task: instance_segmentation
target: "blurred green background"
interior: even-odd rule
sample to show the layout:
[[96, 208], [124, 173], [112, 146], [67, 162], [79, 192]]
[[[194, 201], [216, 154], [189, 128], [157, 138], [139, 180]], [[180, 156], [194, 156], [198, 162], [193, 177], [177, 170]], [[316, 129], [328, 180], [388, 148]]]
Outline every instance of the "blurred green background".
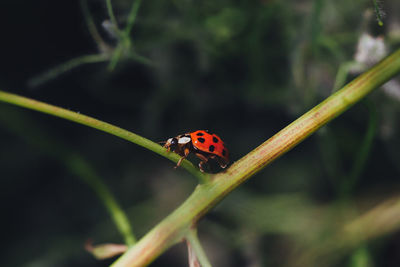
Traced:
[[[105, 1], [4, 1], [0, 3], [2, 25], [0, 89], [26, 96], [101, 119], [158, 142], [191, 130], [208, 129], [218, 134], [229, 146], [232, 161], [236, 161], [351, 79], [400, 46], [400, 2], [396, 0], [381, 1], [380, 8], [385, 14], [382, 27], [377, 24], [373, 1], [316, 0], [288, 1], [237, 1], [229, 0], [213, 1], [171, 0], [143, 1], [129, 36], [129, 48], [120, 42], [108, 17]], [[394, 79], [249, 180], [220, 203], [199, 225], [200, 238], [212, 263], [218, 266], [400, 266], [400, 208], [396, 206], [399, 201], [400, 155], [400, 84]], [[140, 147], [101, 132], [50, 116], [0, 103], [0, 163], [2, 228], [1, 251], [1, 266], [108, 266], [113, 260], [97, 261], [82, 248], [89, 237], [94, 243], [123, 242], [105, 209], [92, 190], [78, 174], [85, 170], [69, 162], [71, 154], [86, 163], [107, 185], [127, 212], [136, 234], [139, 238], [179, 205], [194, 189], [197, 181], [182, 169], [174, 170], [173, 163]], [[110, 56], [120, 46], [122, 54], [111, 71], [109, 61], [77, 65], [67, 71], [46, 80], [46, 73], [69, 61], [85, 55]], [[172, 248], [150, 266], [187, 266], [186, 248], [183, 243]], [[357, 235], [345, 235], [355, 219], [374, 208], [373, 218], [382, 218], [379, 224], [373, 222], [369, 232], [362, 231]], [[134, 1], [116, 0], [111, 2], [120, 28], [127, 24], [128, 13]], [[197, 159], [189, 158], [197, 165]], [[94, 36], [94, 25], [98, 34]]]

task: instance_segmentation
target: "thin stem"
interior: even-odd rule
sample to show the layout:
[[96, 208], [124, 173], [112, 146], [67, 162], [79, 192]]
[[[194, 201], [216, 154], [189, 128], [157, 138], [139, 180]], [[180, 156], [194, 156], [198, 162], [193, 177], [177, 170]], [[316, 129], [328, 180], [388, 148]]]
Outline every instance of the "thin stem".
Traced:
[[202, 267], [210, 267], [212, 266], [208, 259], [198, 238], [197, 233], [197, 228], [192, 228], [186, 233], [186, 238], [189, 244], [188, 245], [189, 254], [194, 253], [198, 260], [201, 266]]
[[332, 93], [337, 91], [339, 89], [344, 85], [345, 85], [348, 74], [351, 69], [356, 66], [362, 66], [362, 64], [354, 61], [349, 61], [351, 62], [348, 62], [341, 64], [336, 75], [335, 81]]
[[324, 1], [322, 0], [314, 0], [313, 3], [313, 8], [311, 16], [311, 32], [310, 30], [311, 36], [311, 42], [312, 50], [316, 52], [318, 52], [317, 50], [318, 40], [321, 34], [322, 25], [320, 19], [321, 13], [322, 7], [323, 9]]
[[[109, 133], [134, 143], [156, 153], [177, 163], [180, 158], [179, 154], [169, 152], [163, 147], [158, 144], [138, 135], [124, 129], [88, 116], [35, 100], [9, 93], [0, 90], [0, 101], [31, 109], [72, 121]], [[188, 161], [184, 160], [181, 165], [184, 168], [196, 177], [197, 177], [200, 183], [206, 183], [209, 179], [209, 175], [201, 172]]]
[[[22, 138], [24, 141], [56, 159], [61, 163], [65, 165], [67, 170], [87, 184], [95, 193], [108, 212], [114, 222], [116, 227], [123, 237], [127, 246], [132, 246], [136, 241], [132, 228], [126, 215], [111, 192], [101, 178], [89, 163], [84, 158], [53, 138], [52, 136], [47, 135], [45, 130], [39, 131], [44, 127], [39, 127], [35, 124], [33, 124], [30, 118], [8, 108], [1, 106], [0, 113], [0, 122], [6, 125], [6, 129], [11, 131]], [[29, 129], [29, 135], [26, 134], [26, 129]]]
[[350, 192], [354, 187], [358, 180], [367, 162], [368, 156], [370, 152], [376, 132], [377, 122], [377, 116], [376, 111], [372, 103], [367, 102], [367, 106], [369, 113], [369, 118], [368, 127], [365, 135], [362, 142], [360, 150], [357, 154], [354, 164], [350, 173], [348, 177], [346, 178], [343, 189], [343, 193], [346, 194]]
[[127, 24], [124, 30], [126, 36], [130, 36], [129, 35], [134, 24], [135, 20], [137, 16], [138, 10], [140, 6], [141, 2], [141, 0], [135, 0], [133, 4], [128, 17]]
[[317, 243], [319, 244], [306, 251], [296, 258], [296, 266], [320, 266], [320, 263], [330, 256], [330, 263], [342, 256], [343, 256], [344, 252], [357, 248], [364, 245], [369, 240], [396, 232], [397, 232], [400, 226], [400, 197], [397, 195], [389, 198], [381, 202], [361, 215], [345, 223], [336, 231], [326, 234], [328, 235]]
[[379, 26], [383, 26], [383, 13], [381, 9], [377, 0], [373, 0], [374, 8], [376, 16], [377, 21]]
[[128, 57], [131, 59], [136, 61], [142, 64], [149, 66], [154, 66], [155, 64], [149, 59], [145, 57], [140, 55], [133, 52], [131, 52]]
[[371, 254], [368, 250], [368, 249], [367, 245], [363, 244], [353, 252], [350, 257], [348, 266], [351, 267], [364, 267], [373, 266], [371, 258]]
[[44, 73], [37, 76], [28, 81], [28, 85], [31, 87], [36, 87], [48, 81], [56, 78], [62, 74], [84, 64], [103, 62], [110, 60], [108, 54], [95, 54], [93, 55], [87, 55], [78, 57], [70, 60], [64, 63], [49, 70]]
[[76, 175], [80, 176], [95, 192], [102, 201], [106, 207], [118, 230], [124, 238], [126, 245], [131, 246], [135, 245], [136, 239], [132, 231], [132, 229], [128, 219], [125, 213], [119, 205], [114, 197], [108, 189], [106, 185], [102, 182], [100, 178], [89, 164], [78, 155], [70, 155], [66, 163], [70, 170], [74, 171]]
[[87, 4], [87, 0], [81, 0], [80, 2], [84, 17], [89, 31], [92, 37], [98, 46], [101, 50], [108, 46], [104, 41], [99, 33], [95, 24], [92, 17]]
[[186, 201], [140, 240], [130, 249], [114, 262], [113, 267], [138, 266], [144, 266], [150, 263], [168, 248], [182, 239], [189, 228], [193, 225], [206, 213], [228, 194], [270, 163], [291, 149], [311, 134], [359, 101], [369, 93], [383, 84], [400, 72], [400, 49], [368, 71], [361, 75], [346, 86], [309, 111], [235, 163], [227, 171], [214, 175], [210, 183], [199, 185]]
[[106, 0], [107, 11], [110, 18], [111, 22], [114, 26], [117, 31], [118, 34], [120, 32], [117, 21], [112, 8], [111, 0]]
[[[122, 33], [117, 47], [115, 48], [114, 53], [110, 61], [108, 68], [111, 71], [113, 71], [118, 63], [123, 54], [127, 54], [131, 47], [131, 40], [129, 35], [134, 24], [141, 2], [141, 0], [136, 0], [133, 4], [129, 14], [127, 24]], [[152, 63], [147, 59], [138, 55], [133, 54], [133, 55], [129, 57], [139, 62], [148, 65]]]
[[108, 70], [111, 71], [113, 71], [115, 68], [118, 62], [122, 55], [124, 48], [124, 46], [120, 43], [123, 41], [120, 41], [117, 46], [114, 50], [114, 51], [109, 64], [108, 66]]

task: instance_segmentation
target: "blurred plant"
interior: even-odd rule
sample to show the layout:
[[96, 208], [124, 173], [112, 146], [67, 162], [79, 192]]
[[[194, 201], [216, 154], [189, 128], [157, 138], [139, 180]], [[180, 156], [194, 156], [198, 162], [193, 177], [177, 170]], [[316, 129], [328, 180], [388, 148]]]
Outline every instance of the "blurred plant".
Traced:
[[150, 60], [136, 53], [132, 47], [131, 32], [137, 16], [138, 10], [141, 4], [141, 0], [134, 0], [132, 6], [128, 15], [126, 24], [123, 29], [120, 29], [112, 8], [111, 0], [106, 0], [107, 9], [110, 20], [111, 21], [105, 20], [102, 25], [111, 38], [116, 39], [117, 45], [113, 46], [104, 41], [97, 29], [90, 12], [87, 4], [87, 0], [80, 0], [81, 5], [89, 31], [93, 39], [96, 43], [98, 47], [99, 53], [90, 55], [81, 56], [70, 60], [62, 64], [32, 78], [27, 84], [31, 87], [36, 87], [48, 81], [56, 78], [62, 74], [75, 68], [85, 64], [104, 62], [109, 62], [108, 69], [112, 72], [121, 59], [130, 59], [138, 62], [142, 64], [150, 65], [152, 64]]
[[340, 65], [335, 81], [334, 90], [341, 88], [346, 81], [348, 73], [358, 74], [364, 71], [378, 62], [387, 55], [387, 48], [385, 43], [383, 37], [380, 36], [375, 38], [369, 34], [363, 33], [360, 37], [358, 41], [357, 48], [356, 52], [354, 56], [354, 61], [347, 62]]
[[[227, 195], [237, 187], [280, 156], [288, 151], [324, 125], [359, 101], [374, 89], [380, 86], [400, 72], [400, 50], [397, 51], [312, 109], [232, 165], [225, 171], [214, 175], [202, 173], [189, 162], [184, 159], [182, 166], [198, 178], [200, 183], [189, 198], [178, 208], [133, 246], [122, 256], [114, 262], [113, 266], [143, 266], [148, 264], [171, 246], [185, 239], [189, 242], [189, 251], [195, 253], [198, 261], [205, 266], [210, 265], [199, 242], [195, 231], [198, 220]], [[105, 122], [77, 113], [41, 102], [12, 94], [0, 91], [0, 101], [35, 110], [76, 122], [117, 136], [142, 146], [171, 160], [176, 162], [181, 158], [176, 154], [170, 153], [163, 147], [147, 139]], [[363, 238], [357, 239], [360, 225], [370, 228], [371, 218], [376, 218], [376, 211], [371, 211], [371, 215], [366, 215], [345, 227], [338, 235], [350, 237], [337, 242], [333, 239], [328, 240], [341, 248], [341, 242], [346, 242], [350, 244]], [[389, 228], [397, 227], [400, 223], [396, 221], [383, 221], [391, 224]], [[376, 228], [377, 232], [372, 232], [368, 236], [373, 237], [381, 233], [381, 228]], [[109, 253], [109, 246], [100, 246], [98, 250]], [[361, 157], [360, 164], [364, 164], [365, 160]], [[356, 167], [355, 178], [359, 172]], [[326, 245], [323, 249], [330, 247]]]
[[85, 245], [85, 249], [92, 254], [95, 258], [100, 260], [110, 258], [123, 253], [128, 249], [128, 245], [116, 244], [104, 244], [93, 246], [90, 239]]
[[[33, 144], [37, 150], [43, 151], [64, 165], [66, 169], [76, 177], [89, 186], [95, 193], [108, 212], [115, 225], [125, 242], [126, 246], [131, 246], [136, 242], [136, 238], [133, 233], [131, 225], [126, 214], [120, 206], [116, 199], [102, 179], [101, 177], [86, 159], [71, 149], [55, 139], [47, 135], [46, 132], [38, 130], [35, 131], [36, 127], [30, 123], [30, 119], [21, 114], [14, 112], [2, 107], [0, 114], [0, 122], [5, 125], [7, 129], [20, 136], [29, 144]], [[29, 128], [29, 135], [25, 134]], [[95, 253], [100, 250], [91, 250]], [[56, 150], [52, 149], [57, 146]]]
[[[374, 37], [365, 31], [346, 26], [344, 31], [332, 33], [332, 29], [346, 20], [343, 6], [360, 8], [354, 3], [335, 2], [320, 1], [284, 3], [273, 5], [274, 1], [262, 1], [268, 8], [256, 8], [250, 5], [230, 6], [225, 2], [202, 2], [194, 8], [191, 1], [173, 0], [183, 24], [178, 22], [175, 13], [166, 19], [165, 2], [158, 0], [151, 19], [162, 25], [156, 35], [146, 29], [146, 34], [151, 37], [146, 45], [158, 48], [158, 62], [163, 61], [163, 67], [155, 70], [156, 74], [163, 76], [161, 90], [150, 101], [146, 115], [156, 117], [155, 113], [164, 112], [168, 102], [184, 97], [179, 109], [186, 109], [185, 104], [195, 111], [198, 103], [207, 108], [214, 105], [213, 101], [190, 101], [200, 96], [184, 86], [198, 79], [203, 82], [204, 77], [222, 81], [224, 85], [216, 90], [223, 96], [228, 94], [250, 102], [253, 106], [285, 106], [284, 111], [293, 111], [297, 114], [329, 94], [332, 87], [332, 75], [340, 63], [333, 91], [338, 91], [347, 81], [349, 75], [358, 75], [380, 61], [390, 51], [390, 34]], [[232, 234], [220, 228], [216, 235], [227, 235], [241, 244], [232, 245], [250, 251], [262, 238], [262, 234], [275, 234], [292, 235], [297, 251], [288, 260], [289, 264], [308, 266], [322, 263], [328, 265], [350, 254], [350, 266], [371, 264], [371, 254], [365, 242], [371, 239], [398, 230], [397, 202], [384, 200], [377, 210], [372, 210], [359, 217], [360, 213], [349, 198], [360, 178], [367, 161], [376, 133], [378, 107], [371, 101], [364, 101], [363, 106], [368, 114], [366, 130], [360, 140], [360, 149], [353, 149], [355, 156], [350, 160], [348, 172], [343, 171], [338, 161], [348, 164], [337, 151], [334, 134], [330, 133], [330, 126], [321, 130], [326, 147], [321, 148], [321, 155], [326, 158], [326, 167], [338, 194], [338, 203], [331, 205], [313, 205], [311, 201], [302, 195], [287, 195], [267, 197], [259, 197], [250, 194], [237, 198], [236, 205], [224, 206], [222, 212], [227, 212], [229, 218], [240, 223], [242, 228], [248, 227]], [[147, 243], [151, 260], [174, 242], [161, 243], [164, 236], [169, 241], [180, 242], [182, 237], [187, 240], [190, 264], [210, 265], [197, 237], [196, 222], [229, 191], [249, 177], [233, 185], [224, 175], [203, 175], [186, 160], [182, 166], [199, 179], [200, 186], [194, 192], [210, 206], [203, 208], [204, 203], [195, 203], [193, 196], [185, 207], [196, 208], [195, 217], [177, 212], [168, 217], [165, 224], [157, 226], [148, 236], [158, 236], [161, 240], [145, 237], [141, 244]], [[134, 53], [131, 34], [124, 34], [126, 29], [120, 26], [124, 19], [115, 15], [110, 0], [105, 1], [109, 18], [100, 23], [110, 40], [104, 41], [96, 27], [86, 1], [81, 0], [82, 8], [90, 32], [98, 47], [99, 53], [73, 59], [33, 79], [30, 84], [37, 85], [83, 64], [108, 61], [109, 70], [113, 70], [123, 59], [129, 59], [129, 53]], [[17, 97], [10, 97], [11, 102], [65, 118], [115, 134], [175, 161], [179, 158], [173, 153], [168, 154], [156, 144], [119, 128], [85, 116], [80, 117], [40, 102], [30, 102]], [[187, 59], [187, 53], [180, 58], [170, 43], [188, 45], [195, 50], [190, 56], [199, 57], [200, 75], [182, 75], [182, 71], [187, 65], [181, 64], [182, 58]], [[124, 252], [128, 246], [115, 244], [92, 245], [88, 242], [87, 249], [100, 259]], [[279, 84], [279, 77], [286, 81], [290, 75], [285, 71], [276, 71], [286, 57], [280, 54], [293, 53], [292, 69], [296, 87], [302, 92], [294, 93], [287, 84]], [[77, 176], [93, 177], [94, 170], [71, 155], [59, 161], [65, 161], [69, 169], [82, 170]], [[391, 80], [382, 86], [385, 92], [395, 99], [399, 99], [400, 86], [396, 80]], [[395, 108], [391, 120], [386, 117], [385, 136], [395, 137]], [[233, 186], [221, 195], [212, 195], [213, 191], [218, 189], [217, 178]], [[297, 32], [300, 41], [286, 50], [280, 47], [293, 41], [290, 35], [285, 35], [286, 31]], [[308, 8], [312, 11], [306, 16], [305, 31], [295, 19]], [[354, 221], [362, 222], [362, 216], [372, 223], [364, 227], [356, 223], [346, 231], [342, 230]], [[353, 61], [341, 63], [352, 54], [353, 44], [358, 38], [358, 46]], [[374, 1], [378, 24], [382, 23], [380, 2]], [[140, 4], [138, 0], [131, 7], [131, 14], [134, 22]], [[296, 166], [289, 166], [295, 179], [302, 175]], [[240, 79], [226, 70], [235, 66], [240, 74]], [[386, 141], [393, 153], [398, 153], [391, 139]], [[124, 257], [129, 259], [129, 253], [140, 252], [140, 246], [135, 246]], [[146, 117], [147, 124], [157, 125], [159, 121], [151, 120]], [[299, 128], [291, 127], [294, 132], [300, 131], [304, 125], [298, 124]], [[372, 236], [368, 232], [377, 225], [383, 226], [375, 229]], [[263, 253], [251, 251], [251, 258]], [[296, 25], [290, 28], [285, 21], [291, 21]], [[215, 68], [210, 67], [212, 61], [219, 62]], [[241, 58], [237, 56], [237, 52], [247, 54]], [[169, 189], [162, 188], [164, 194], [170, 193]], [[278, 139], [278, 143], [286, 144], [286, 140]], [[240, 237], [242, 232], [247, 233], [246, 238]], [[395, 24], [387, 21], [388, 28]], [[380, 216], [390, 219], [379, 221]], [[189, 223], [181, 225], [179, 219]], [[223, 75], [228, 75], [229, 79], [223, 80]], [[204, 86], [212, 86], [217, 83], [213, 82]], [[133, 216], [143, 213], [134, 211]], [[369, 13], [372, 18], [374, 13], [369, 9]], [[152, 64], [144, 59], [143, 64]], [[346, 138], [341, 135], [339, 142]], [[332, 22], [324, 25], [324, 20]], [[359, 238], [358, 233], [366, 234]], [[164, 82], [169, 79], [175, 82]]]
[[380, 26], [383, 26], [383, 18], [385, 14], [384, 13], [381, 7], [380, 6], [381, 3], [379, 1], [375, 0], [373, 0], [374, 7], [375, 11], [376, 18], [378, 22], [379, 27]]

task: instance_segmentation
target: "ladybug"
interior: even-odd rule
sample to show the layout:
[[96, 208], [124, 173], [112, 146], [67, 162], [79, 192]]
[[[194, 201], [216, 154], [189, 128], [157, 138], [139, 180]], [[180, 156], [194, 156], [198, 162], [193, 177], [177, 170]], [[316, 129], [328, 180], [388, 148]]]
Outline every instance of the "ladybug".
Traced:
[[229, 162], [229, 154], [228, 150], [223, 142], [218, 135], [210, 133], [206, 130], [198, 130], [196, 131], [183, 134], [176, 137], [170, 138], [165, 142], [164, 146], [168, 151], [172, 151], [180, 155], [181, 157], [177, 164], [175, 168], [179, 167], [182, 161], [191, 153], [193, 153], [201, 160], [198, 166], [199, 166], [200, 171], [204, 172], [204, 165], [210, 159], [216, 160], [221, 168], [226, 168]]

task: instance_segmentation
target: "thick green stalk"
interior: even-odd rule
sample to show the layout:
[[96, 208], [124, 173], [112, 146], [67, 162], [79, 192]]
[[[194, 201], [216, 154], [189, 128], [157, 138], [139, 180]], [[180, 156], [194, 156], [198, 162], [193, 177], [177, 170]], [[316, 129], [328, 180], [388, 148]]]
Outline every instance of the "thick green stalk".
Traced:
[[190, 228], [194, 224], [226, 195], [274, 160], [288, 151], [311, 134], [355, 104], [374, 89], [379, 87], [400, 72], [400, 49], [354, 80], [292, 123], [235, 163], [226, 171], [213, 176], [211, 183], [206, 183], [198, 186], [189, 198], [178, 208], [147, 234], [115, 262], [112, 266], [116, 267], [139, 266], [144, 266], [148, 264], [175, 243], [180, 242]]

